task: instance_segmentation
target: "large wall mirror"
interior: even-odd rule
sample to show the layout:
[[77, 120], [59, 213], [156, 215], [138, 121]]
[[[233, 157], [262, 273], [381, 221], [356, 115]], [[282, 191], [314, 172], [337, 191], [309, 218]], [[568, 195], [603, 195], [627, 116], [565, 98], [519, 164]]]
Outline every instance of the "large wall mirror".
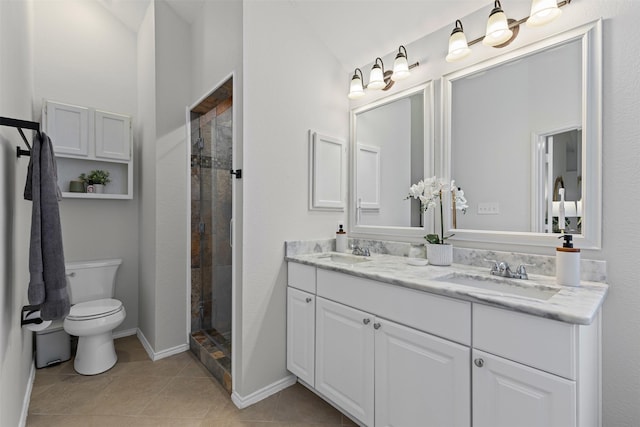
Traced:
[[585, 248], [600, 248], [601, 242], [601, 22], [597, 21], [445, 76], [442, 80], [443, 111], [442, 129], [443, 133], [442, 162], [443, 175], [454, 179], [464, 191], [470, 207], [466, 214], [447, 218], [445, 226], [456, 236], [452, 239], [532, 245], [557, 246], [560, 232], [572, 233], [577, 246]]
[[432, 82], [415, 87], [352, 110], [351, 117], [351, 148], [352, 152], [350, 214], [350, 231], [358, 236], [375, 238], [406, 237], [417, 237], [426, 235], [427, 225], [433, 223], [420, 212], [419, 203], [415, 200], [405, 200], [409, 187], [417, 181], [433, 174], [433, 103]]

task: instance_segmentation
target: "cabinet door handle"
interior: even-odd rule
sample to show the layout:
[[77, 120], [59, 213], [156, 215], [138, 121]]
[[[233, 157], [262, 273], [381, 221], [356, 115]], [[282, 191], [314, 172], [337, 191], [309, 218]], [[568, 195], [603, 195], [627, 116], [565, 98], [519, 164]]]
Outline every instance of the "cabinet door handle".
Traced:
[[313, 300], [312, 299], [311, 297], [307, 297], [306, 300], [307, 303], [309, 303]]
[[370, 319], [369, 318], [365, 318], [364, 320], [363, 318], [363, 324], [368, 325], [370, 323]]
[[476, 358], [474, 361], [474, 363], [477, 367], [482, 368], [484, 365], [484, 360], [481, 358]]
[[374, 329], [376, 329], [376, 330], [380, 328], [381, 326], [381, 324], [379, 323], [374, 323]]

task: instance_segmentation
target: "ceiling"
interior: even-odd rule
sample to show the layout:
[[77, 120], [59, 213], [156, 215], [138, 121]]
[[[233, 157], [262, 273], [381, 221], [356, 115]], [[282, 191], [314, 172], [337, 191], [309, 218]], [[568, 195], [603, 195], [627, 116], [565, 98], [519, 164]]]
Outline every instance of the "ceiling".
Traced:
[[[384, 56], [397, 50], [399, 45], [405, 45], [441, 28], [449, 26], [453, 28], [455, 20], [483, 8], [491, 9], [492, 1], [482, 0], [288, 0], [305, 24], [325, 44], [347, 71], [359, 66], [372, 62], [378, 56]], [[133, 31], [137, 32], [143, 19], [150, 0], [98, 0]], [[165, 0], [178, 15], [188, 23], [193, 23], [205, 2], [218, 0]]]

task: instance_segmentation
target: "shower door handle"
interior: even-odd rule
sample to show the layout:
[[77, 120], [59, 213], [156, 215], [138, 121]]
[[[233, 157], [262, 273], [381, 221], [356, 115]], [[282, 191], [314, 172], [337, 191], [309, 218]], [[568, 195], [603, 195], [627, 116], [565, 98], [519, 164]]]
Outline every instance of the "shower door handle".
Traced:
[[230, 220], [229, 238], [229, 243], [231, 248], [233, 248], [233, 226], [234, 222], [233, 218], [231, 219]]

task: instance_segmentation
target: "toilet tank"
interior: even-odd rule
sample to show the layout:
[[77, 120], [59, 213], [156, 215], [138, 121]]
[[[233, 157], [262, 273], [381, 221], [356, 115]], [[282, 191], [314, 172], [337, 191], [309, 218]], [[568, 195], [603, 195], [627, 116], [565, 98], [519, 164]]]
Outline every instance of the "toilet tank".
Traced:
[[117, 271], [122, 261], [121, 259], [110, 259], [108, 260], [82, 261], [65, 263], [67, 282], [67, 291], [68, 289], [71, 304], [75, 304], [83, 302], [113, 297], [115, 290], [115, 279]]

